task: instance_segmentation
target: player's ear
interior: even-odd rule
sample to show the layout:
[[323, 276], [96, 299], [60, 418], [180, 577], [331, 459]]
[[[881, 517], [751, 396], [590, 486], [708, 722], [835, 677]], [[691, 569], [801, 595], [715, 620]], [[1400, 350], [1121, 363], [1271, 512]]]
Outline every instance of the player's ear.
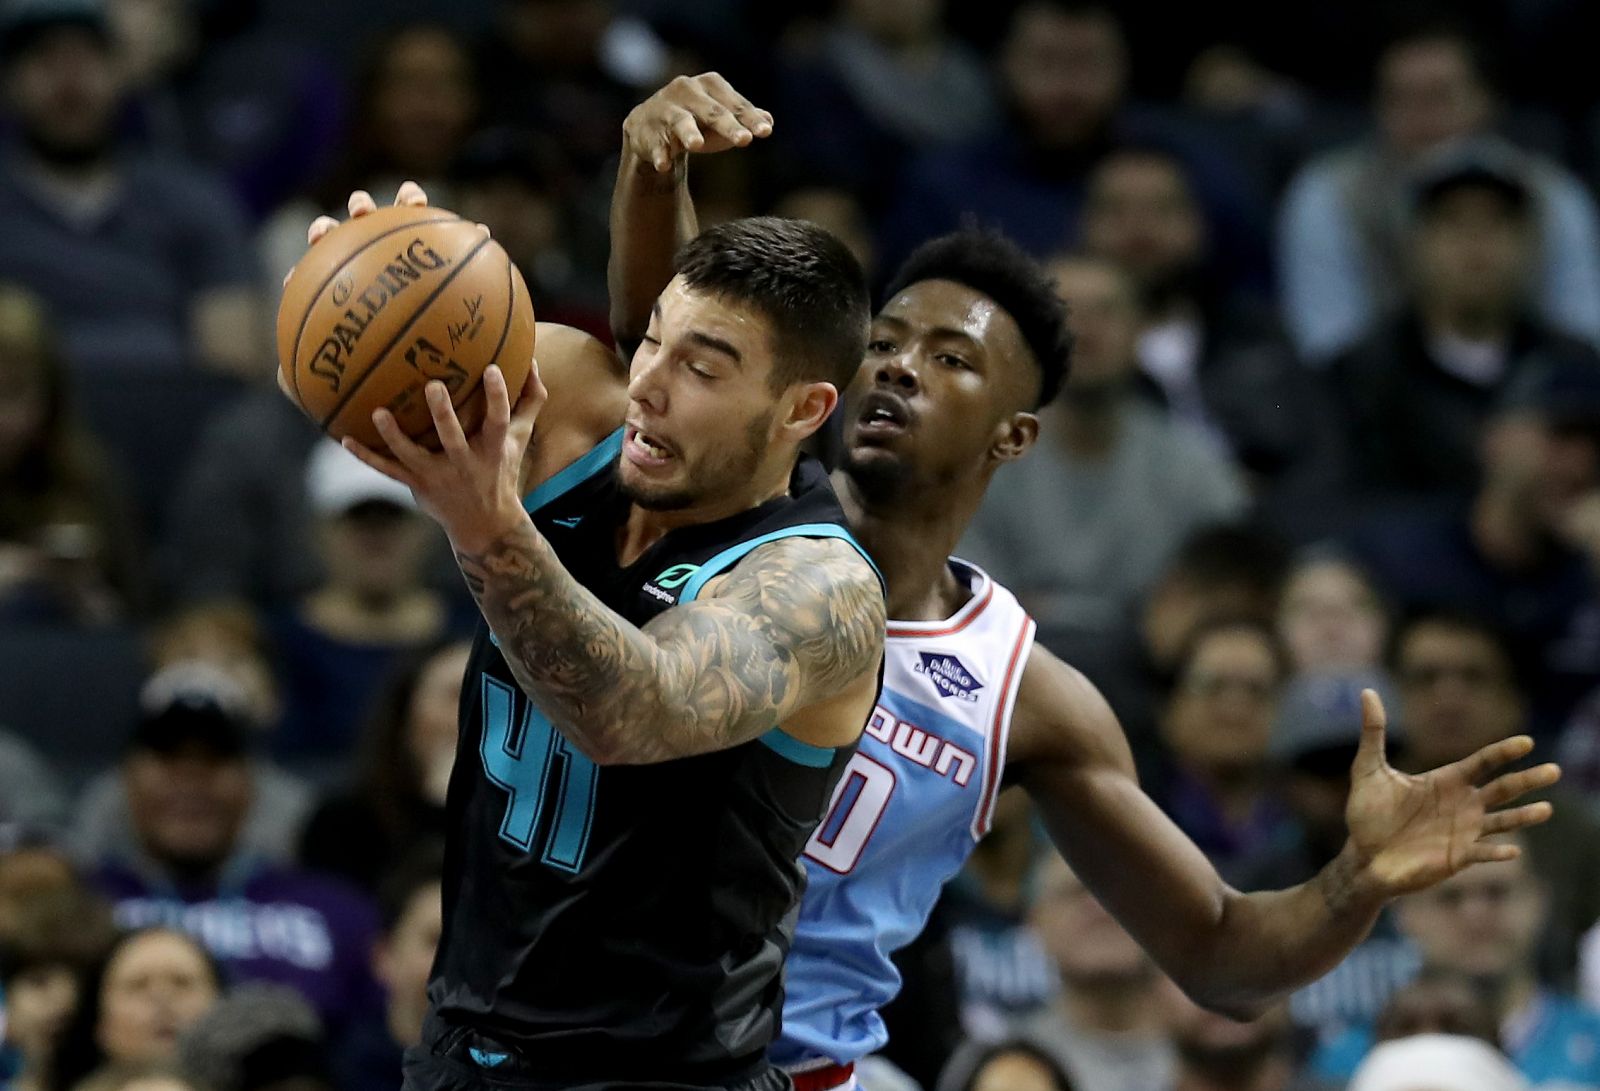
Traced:
[[1019, 411], [1002, 420], [996, 427], [994, 441], [990, 449], [991, 457], [1000, 462], [1013, 461], [1025, 454], [1036, 442], [1039, 432], [1039, 420], [1033, 412]]
[[782, 426], [785, 431], [792, 431], [797, 441], [813, 434], [821, 428], [833, 411], [839, 400], [838, 390], [831, 382], [819, 381], [796, 384], [788, 401], [789, 408]]

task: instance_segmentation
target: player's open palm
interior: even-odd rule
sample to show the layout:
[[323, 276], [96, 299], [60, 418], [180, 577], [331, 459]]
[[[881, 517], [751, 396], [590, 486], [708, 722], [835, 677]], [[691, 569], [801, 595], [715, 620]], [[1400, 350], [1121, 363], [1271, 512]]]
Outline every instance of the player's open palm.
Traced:
[[625, 146], [641, 162], [664, 174], [687, 153], [713, 153], [748, 145], [755, 139], [771, 135], [773, 123], [771, 114], [753, 105], [716, 72], [676, 78], [629, 112], [623, 126]]
[[1551, 764], [1505, 773], [1504, 768], [1529, 754], [1534, 743], [1526, 736], [1512, 737], [1490, 745], [1462, 760], [1419, 775], [1409, 775], [1392, 768], [1385, 758], [1385, 712], [1375, 691], [1363, 692], [1363, 730], [1346, 809], [1349, 837], [1371, 880], [1389, 898], [1429, 887], [1475, 863], [1514, 858], [1520, 849], [1493, 841], [1492, 836], [1538, 824], [1550, 817], [1550, 804], [1543, 802], [1506, 806], [1527, 794], [1556, 782], [1560, 769]]

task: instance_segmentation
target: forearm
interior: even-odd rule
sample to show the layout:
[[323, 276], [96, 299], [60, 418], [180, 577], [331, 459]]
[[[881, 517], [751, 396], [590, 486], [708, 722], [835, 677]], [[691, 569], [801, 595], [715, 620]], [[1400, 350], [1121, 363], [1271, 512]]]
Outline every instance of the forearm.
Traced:
[[478, 552], [456, 550], [456, 560], [519, 686], [570, 741], [595, 763], [659, 760], [667, 755], [661, 749], [663, 710], [674, 706], [671, 668], [650, 636], [609, 609], [562, 568], [550, 545], [528, 520]]
[[1320, 978], [1340, 963], [1372, 930], [1385, 901], [1364, 881], [1361, 867], [1349, 847], [1311, 880], [1289, 889], [1244, 894], [1229, 890], [1212, 931], [1194, 950], [1194, 964], [1185, 969], [1189, 980], [1180, 983], [1201, 1002], [1233, 1015], [1253, 1015], [1291, 992]]
[[624, 147], [612, 199], [610, 218], [611, 247], [608, 265], [608, 286], [611, 302], [610, 322], [619, 347], [632, 348], [644, 334], [653, 303], [672, 278], [672, 262], [678, 247], [698, 234], [698, 226], [687, 183], [687, 157], [679, 157], [671, 173], [659, 173], [651, 165]]

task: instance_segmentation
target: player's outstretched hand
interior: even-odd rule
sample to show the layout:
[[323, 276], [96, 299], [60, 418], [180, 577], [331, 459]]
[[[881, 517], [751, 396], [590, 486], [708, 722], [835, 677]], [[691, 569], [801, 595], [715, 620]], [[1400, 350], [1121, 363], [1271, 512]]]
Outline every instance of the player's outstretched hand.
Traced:
[[410, 488], [420, 507], [439, 522], [458, 551], [482, 552], [527, 517], [522, 507], [521, 475], [523, 460], [547, 395], [535, 361], [515, 402], [499, 366], [490, 364], [482, 376], [485, 405], [483, 425], [471, 436], [466, 435], [443, 382], [429, 381], [424, 391], [441, 448], [434, 452], [404, 434], [388, 409], [374, 409], [373, 422], [390, 453], [383, 455], [346, 436], [342, 445], [367, 464]]
[[1363, 727], [1346, 809], [1350, 841], [1368, 881], [1382, 897], [1392, 897], [1429, 887], [1476, 863], [1512, 859], [1520, 853], [1518, 846], [1496, 842], [1493, 836], [1542, 823], [1550, 817], [1551, 807], [1547, 801], [1507, 806], [1527, 794], [1557, 782], [1561, 770], [1554, 763], [1506, 773], [1503, 769], [1532, 752], [1533, 740], [1521, 735], [1496, 742], [1457, 762], [1414, 777], [1395, 770], [1385, 758], [1386, 715], [1376, 692], [1367, 689], [1362, 695]]
[[713, 153], [748, 145], [755, 139], [770, 136], [773, 126], [772, 114], [753, 105], [721, 76], [715, 72], [675, 78], [631, 111], [623, 123], [624, 146], [640, 163], [648, 164], [658, 173], [668, 172], [687, 153]]

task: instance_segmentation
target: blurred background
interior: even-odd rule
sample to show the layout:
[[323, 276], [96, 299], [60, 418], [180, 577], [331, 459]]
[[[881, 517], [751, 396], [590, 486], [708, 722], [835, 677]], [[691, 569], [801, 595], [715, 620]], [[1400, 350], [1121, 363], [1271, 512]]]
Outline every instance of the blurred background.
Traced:
[[1002, 471], [962, 551], [1018, 592], [1047, 644], [1102, 687], [1124, 721], [1148, 790], [1241, 889], [1302, 882], [1338, 852], [1361, 687], [1385, 694], [1396, 766], [1422, 770], [1521, 730], [1567, 767], [1554, 822], [1528, 834], [1522, 862], [1483, 867], [1395, 907], [1346, 964], [1256, 1025], [1232, 1025], [1184, 1002], [1046, 846], [1017, 792], [903, 963], [889, 1051], [862, 1072], [866, 1088], [1214, 1091], [1342, 1087], [1373, 1049], [1371, 1091], [1394, 1040], [1440, 1030], [1485, 1042], [1482, 1055], [1421, 1038], [1400, 1065], [1481, 1074], [1472, 1087], [1600, 1087], [1600, 649], [1600, 67], [1600, 6], [1589, 0], [1346, 1], [1338, 5], [972, 0], [400, 0], [365, 5], [289, 0], [0, 0], [0, 1086], [26, 1091], [398, 1088], [399, 1049], [417, 1037], [439, 917], [438, 835], [473, 607], [434, 527], [399, 490], [322, 441], [272, 385], [276, 293], [312, 218], [364, 187], [384, 203], [410, 177], [439, 204], [488, 224], [527, 277], [540, 316], [606, 337], [606, 210], [624, 115], [672, 76], [715, 69], [777, 120], [769, 141], [691, 165], [702, 222], [768, 212], [816, 220], [848, 241], [880, 285], [918, 242], [969, 222], [999, 227], [1053, 268], [1079, 338], [1073, 374], [1030, 459]]

